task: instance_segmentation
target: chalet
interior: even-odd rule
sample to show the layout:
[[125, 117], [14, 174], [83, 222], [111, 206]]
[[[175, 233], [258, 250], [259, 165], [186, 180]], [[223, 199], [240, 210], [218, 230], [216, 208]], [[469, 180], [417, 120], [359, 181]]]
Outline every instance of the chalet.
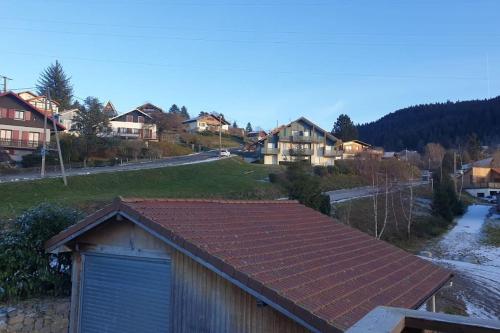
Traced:
[[136, 109], [141, 111], [149, 115], [160, 114], [164, 113], [164, 110], [161, 108], [151, 103], [146, 103], [142, 105], [137, 107]]
[[[51, 130], [53, 130], [53, 121], [55, 121], [49, 114], [47, 117], [47, 128], [44, 133], [44, 124], [45, 112], [27, 101], [14, 92], [7, 92], [0, 95], [0, 148], [8, 153], [12, 160], [16, 161], [20, 161], [24, 155], [30, 154], [34, 151], [42, 147], [44, 140], [48, 146], [50, 146]], [[65, 129], [63, 125], [56, 121], [56, 127], [61, 131]]]
[[335, 160], [342, 158], [342, 152], [339, 148], [340, 140], [327, 131], [324, 130], [307, 119], [302, 117], [287, 125], [282, 126], [272, 131], [265, 139], [261, 141], [260, 154], [263, 160], [264, 164], [281, 164], [295, 161], [300, 158], [313, 165], [333, 165]]
[[[40, 96], [29, 91], [26, 91], [18, 93], [18, 96], [40, 110], [45, 110], [45, 107], [47, 107], [47, 110], [50, 114], [59, 112], [59, 103], [56, 101], [52, 100], [48, 101], [46, 97], [42, 95], [40, 95]], [[47, 106], [46, 104], [47, 101]]]
[[119, 137], [125, 139], [139, 139], [153, 141], [157, 141], [157, 127], [153, 120], [151, 115], [145, 113], [137, 109], [133, 110], [110, 119], [110, 123], [113, 136]]
[[470, 168], [464, 171], [462, 177], [463, 183], [463, 187], [466, 188], [469, 193], [475, 196], [481, 197], [490, 196], [495, 196], [500, 193], [500, 153], [497, 153], [492, 157], [477, 161], [473, 163]]
[[220, 118], [216, 115], [212, 114], [205, 114], [194, 118], [188, 119], [182, 123], [187, 126], [187, 131], [192, 133], [199, 132], [209, 131], [214, 132], [219, 132], [219, 130], [225, 133], [229, 132], [229, 127], [230, 123], [225, 120], [224, 118]]
[[215, 332], [219, 333], [248, 332], [343, 332], [377, 306], [388, 305], [414, 309], [418, 308], [453, 277], [449, 271], [323, 215], [294, 201], [250, 201], [159, 199], [120, 199], [55, 236], [46, 243], [46, 250], [52, 253], [71, 252], [73, 260], [70, 323], [69, 332]]
[[113, 118], [117, 116], [118, 114], [117, 110], [111, 101], [108, 101], [103, 108], [103, 113], [109, 118]]

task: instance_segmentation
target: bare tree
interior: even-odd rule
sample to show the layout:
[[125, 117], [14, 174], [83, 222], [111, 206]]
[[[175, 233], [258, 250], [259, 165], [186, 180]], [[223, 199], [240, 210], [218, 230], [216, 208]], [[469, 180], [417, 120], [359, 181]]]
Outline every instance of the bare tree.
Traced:
[[442, 177], [443, 165], [443, 161], [445, 154], [445, 150], [440, 144], [436, 143], [428, 143], [425, 147], [425, 155], [429, 162], [429, 168], [434, 169], [440, 168], [441, 175]]

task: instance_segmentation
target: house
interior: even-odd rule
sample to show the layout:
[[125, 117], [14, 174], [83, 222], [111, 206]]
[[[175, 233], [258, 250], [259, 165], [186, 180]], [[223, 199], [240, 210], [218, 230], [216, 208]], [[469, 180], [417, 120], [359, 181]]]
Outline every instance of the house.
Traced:
[[[57, 101], [51, 100], [47, 100], [46, 96], [34, 94], [33, 92], [29, 91], [26, 91], [18, 93], [18, 96], [32, 105], [40, 110], [45, 110], [45, 107], [47, 107], [47, 111], [51, 114], [60, 112], [59, 111], [59, 104]], [[46, 104], [47, 101], [47, 106]]]
[[78, 113], [78, 109], [74, 108], [75, 109], [70, 109], [61, 111], [58, 116], [60, 121], [66, 129], [65, 132], [70, 132], [75, 133], [75, 124], [74, 119]]
[[471, 195], [479, 197], [491, 196], [495, 196], [500, 193], [500, 153], [496, 153], [493, 157], [488, 158], [474, 162], [469, 169], [464, 171], [462, 176], [463, 186]]
[[34, 151], [42, 147], [44, 140], [49, 147], [50, 145], [50, 135], [53, 128], [53, 122], [54, 120], [59, 131], [65, 130], [64, 126], [55, 120], [49, 114], [47, 117], [47, 128], [44, 133], [44, 121], [45, 115], [44, 111], [36, 107], [24, 99], [14, 92], [7, 92], [0, 95], [0, 149], [8, 153], [11, 159], [18, 162], [22, 160], [22, 156], [30, 154]]
[[45, 244], [50, 253], [71, 252], [73, 257], [70, 332], [228, 332], [342, 332], [380, 304], [416, 309], [453, 277], [449, 271], [323, 215], [294, 201], [248, 201], [161, 199], [121, 199], [56, 235]]
[[313, 165], [334, 165], [334, 160], [342, 158], [342, 152], [339, 148], [340, 140], [327, 131], [324, 130], [307, 119], [302, 117], [286, 125], [282, 126], [270, 132], [265, 139], [261, 141], [260, 150], [260, 154], [264, 164], [284, 164], [302, 159]]
[[115, 107], [112, 103], [111, 101], [108, 101], [103, 108], [103, 113], [109, 118], [113, 118], [117, 116], [118, 114], [118, 113]]
[[343, 152], [342, 159], [365, 158], [376, 159], [380, 160], [383, 156], [384, 152], [382, 148], [376, 148], [369, 144], [365, 142], [358, 140], [351, 140], [342, 142], [341, 149]]
[[250, 141], [254, 142], [263, 140], [266, 138], [267, 134], [266, 132], [261, 130], [262, 131], [256, 131], [248, 132], [246, 135], [246, 136]]
[[161, 108], [151, 103], [146, 103], [142, 105], [137, 107], [136, 109], [141, 111], [149, 115], [157, 114], [161, 114], [165, 111]]
[[219, 118], [217, 115], [211, 114], [204, 114], [199, 116], [182, 122], [183, 124], [187, 126], [187, 131], [192, 133], [199, 132], [208, 131], [215, 132], [219, 132], [219, 128], [223, 133], [227, 133], [229, 131], [229, 127], [230, 123], [223, 118]]
[[110, 119], [110, 123], [112, 135], [124, 139], [138, 139], [157, 141], [157, 128], [151, 116], [137, 109], [135, 109]]

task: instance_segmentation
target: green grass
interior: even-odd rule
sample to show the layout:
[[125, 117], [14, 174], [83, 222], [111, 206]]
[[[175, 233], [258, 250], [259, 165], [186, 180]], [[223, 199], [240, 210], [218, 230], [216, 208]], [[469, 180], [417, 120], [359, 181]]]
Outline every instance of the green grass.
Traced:
[[484, 227], [485, 239], [485, 243], [492, 246], [499, 247], [500, 247], [500, 225], [499, 221], [494, 221], [490, 220]]
[[0, 219], [9, 219], [26, 209], [43, 202], [52, 202], [75, 207], [88, 211], [108, 203], [117, 196], [134, 197], [215, 198], [248, 199], [255, 199], [274, 198], [281, 195], [277, 186], [261, 181], [269, 175], [270, 167], [262, 165], [248, 164], [236, 157], [215, 162], [137, 171], [132, 171], [81, 176], [68, 177], [68, 186], [64, 187], [61, 179], [49, 179], [26, 182], [0, 184], [0, 191], [3, 203], [0, 207]]

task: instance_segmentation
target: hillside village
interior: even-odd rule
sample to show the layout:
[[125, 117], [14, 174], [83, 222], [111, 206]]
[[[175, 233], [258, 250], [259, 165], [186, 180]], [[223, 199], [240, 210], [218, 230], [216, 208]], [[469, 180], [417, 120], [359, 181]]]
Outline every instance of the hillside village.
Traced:
[[500, 31], [494, 15], [500, 11], [500, 4], [453, 1], [453, 9], [441, 2], [363, 3], [335, 1], [140, 1], [38, 2], [29, 0], [21, 6], [10, 2], [3, 3], [5, 39], [0, 79], [0, 333], [431, 333], [500, 333], [500, 103], [498, 73], [500, 54], [491, 37]]

